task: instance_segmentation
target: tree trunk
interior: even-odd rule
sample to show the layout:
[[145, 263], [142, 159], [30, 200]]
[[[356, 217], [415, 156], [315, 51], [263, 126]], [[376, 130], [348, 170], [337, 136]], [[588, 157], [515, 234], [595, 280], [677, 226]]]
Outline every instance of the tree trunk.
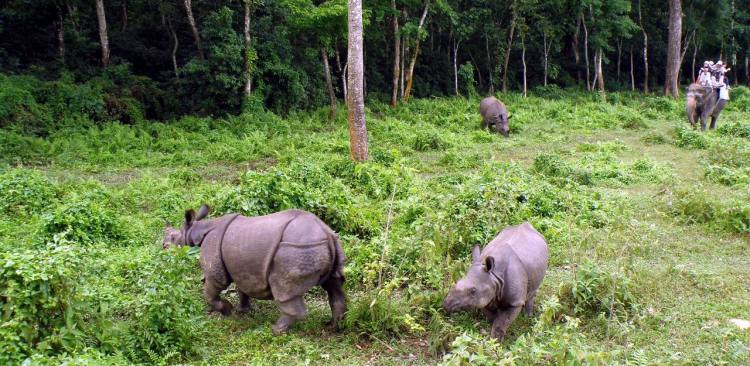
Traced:
[[192, 10], [192, 0], [184, 0], [184, 4], [189, 25], [190, 25], [191, 29], [198, 51], [200, 59], [205, 59], [201, 40], [200, 36], [194, 16]]
[[394, 41], [393, 73], [392, 78], [392, 92], [390, 104], [391, 107], [396, 107], [397, 103], [398, 95], [400, 68], [401, 61], [400, 60], [401, 43], [399, 31], [398, 12], [395, 0], [391, 0], [391, 9], [393, 13], [392, 18], [392, 22]]
[[642, 31], [643, 37], [643, 51], [644, 73], [644, 93], [647, 94], [649, 93], [649, 74], [648, 51], [648, 36], [642, 21], [640, 0], [639, 0], [638, 5], [638, 13], [639, 25]]
[[733, 72], [733, 81], [735, 86], [739, 85], [738, 84], [738, 76], [737, 58], [736, 53], [733, 53], [732, 55], [732, 59], [731, 63]]
[[329, 116], [329, 119], [333, 120], [337, 113], [337, 100], [334, 92], [328, 57], [325, 49], [321, 48], [320, 53], [322, 58], [323, 64], [326, 87], [327, 92], [329, 97], [331, 108]]
[[484, 80], [482, 76], [480, 68], [473, 55], [473, 53], [469, 52], [469, 56], [472, 63], [472, 65], [476, 66], [475, 69], [477, 73], [478, 77], [478, 84], [480, 87], [484, 86]]
[[107, 31], [107, 24], [106, 20], [104, 4], [103, 0], [96, 0], [96, 8], [100, 43], [102, 56], [101, 60], [104, 67], [108, 66], [110, 58], [110, 52], [108, 36]]
[[684, 59], [684, 57], [688, 49], [690, 44], [695, 38], [696, 30], [693, 30], [693, 31], [690, 35], [686, 34], [685, 38], [679, 58], [679, 65], [677, 69], [677, 74], [678, 86], [679, 88], [680, 73], [681, 75], [682, 66]]
[[493, 74], [494, 72], [492, 62], [491, 54], [489, 50], [488, 40], [488, 36], [485, 32], [485, 43], [488, 62], [489, 82], [490, 82], [489, 91], [490, 94], [494, 95], [494, 85]]
[[58, 46], [58, 56], [61, 61], [64, 65], [65, 61], [65, 53], [66, 49], [65, 44], [65, 21], [62, 9], [58, 7], [58, 20], [55, 25], [56, 25], [57, 36]]
[[178, 48], [179, 44], [179, 40], [175, 31], [172, 24], [171, 18], [167, 19], [163, 11], [161, 13], [162, 23], [167, 29], [169, 33], [172, 38], [173, 42], [171, 54], [172, 66], [173, 64], [173, 70], [175, 74], [175, 78], [179, 79], [178, 67], [177, 64], [176, 55]]
[[750, 57], [747, 55], [746, 55], [744, 60], [745, 70], [745, 74], [747, 85], [750, 86]]
[[368, 137], [365, 118], [364, 103], [364, 85], [363, 34], [362, 11], [362, 0], [348, 0], [348, 59], [347, 66], [349, 67], [348, 80], [348, 91], [347, 101], [351, 156], [355, 162], [365, 162], [368, 158]]
[[522, 45], [522, 54], [523, 76], [523, 95], [525, 99], [527, 96], [527, 69], [525, 57], [525, 50], [526, 52], [525, 43], [525, 37], [523, 36], [521, 37]]
[[459, 94], [458, 85], [458, 80], [457, 71], [458, 73], [457, 64], [457, 56], [458, 50], [460, 43], [460, 39], [458, 42], [454, 41], [453, 54], [453, 58], [454, 80], [454, 91], [457, 96], [461, 94]]
[[622, 43], [622, 39], [620, 38], [618, 39], [617, 48], [618, 52], [617, 65], [617, 81], [619, 85], [621, 74], [621, 63]]
[[405, 74], [406, 70], [405, 63], [406, 58], [408, 49], [407, 49], [405, 40], [402, 40], [401, 45], [401, 54], [400, 77], [400, 97], [402, 101], [404, 100], [405, 80]]
[[[244, 3], [243, 32], [245, 53], [244, 51], [244, 69], [246, 79], [244, 89], [245, 96], [250, 96], [252, 93], [252, 66], [250, 58], [250, 52], [252, 48], [252, 40], [250, 32], [251, 10], [250, 0], [245, 0]], [[330, 70], [326, 72], [330, 74]], [[329, 79], [330, 75], [328, 75]]]
[[580, 85], [581, 80], [580, 63], [580, 53], [578, 49], [579, 47], [579, 39], [581, 24], [582, 12], [578, 17], [575, 31], [573, 36], [572, 43], [572, 49], [573, 49], [576, 68], [577, 85]]
[[548, 55], [547, 40], [546, 33], [547, 32], [543, 31], [543, 46], [544, 50], [543, 71], [543, 85], [547, 87], [548, 63]]
[[341, 75], [342, 79], [342, 88], [344, 99], [348, 101], [348, 90], [347, 86], [348, 82], [348, 59], [346, 64], [345, 64]]
[[664, 90], [666, 95], [675, 98], [679, 97], [678, 81], [681, 44], [681, 25], [682, 21], [681, 0], [669, 0], [669, 22], [668, 26], [669, 34], [668, 39], [665, 83]]
[[590, 77], [590, 68], [588, 50], [588, 33], [584, 15], [581, 15], [582, 25], [584, 32], [584, 53], [585, 57], [586, 75], [586, 80], [587, 90], [590, 91], [593, 89]]
[[597, 50], [597, 52], [596, 71], [598, 75], [598, 82], [599, 90], [604, 96], [605, 90], [605, 82], [603, 72], [602, 62], [603, 56], [603, 52], [601, 48]]
[[122, 0], [121, 6], [122, 8], [122, 25], [121, 32], [125, 32], [127, 28], [128, 22], [127, 0]]
[[508, 67], [509, 61], [512, 45], [515, 27], [515, 23], [516, 15], [514, 10], [511, 20], [509, 35], [506, 49], [504, 57], [503, 83], [502, 86], [503, 93], [506, 93], [508, 89], [507, 86]]
[[630, 71], [631, 87], [631, 91], [635, 91], [635, 86], [634, 67], [633, 52], [633, 48], [631, 45], [630, 50]]
[[597, 85], [598, 77], [599, 76], [597, 68], [598, 63], [597, 62], [598, 53], [596, 52], [595, 51], [593, 63], [594, 63], [594, 77], [592, 81], [592, 89], [596, 88], [593, 86]]
[[697, 38], [694, 44], [694, 50], [692, 60], [691, 70], [692, 82], [696, 82], [697, 81], [696, 64], [697, 53], [699, 48], [699, 42]]
[[406, 88], [405, 86], [403, 101], [408, 102], [411, 92], [413, 84], [414, 73], [414, 69], [419, 52], [420, 48], [420, 39], [419, 35], [426, 19], [428, 13], [429, 7], [430, 2], [427, 0], [422, 14], [419, 22], [417, 32], [417, 36], [415, 40], [415, 44], [414, 49], [407, 72], [406, 77]]

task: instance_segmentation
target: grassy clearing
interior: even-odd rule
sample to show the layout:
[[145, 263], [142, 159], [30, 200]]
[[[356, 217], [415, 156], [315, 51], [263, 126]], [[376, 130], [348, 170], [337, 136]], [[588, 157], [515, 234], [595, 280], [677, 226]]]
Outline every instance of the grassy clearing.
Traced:
[[[65, 129], [43, 140], [0, 130], [2, 169], [0, 176], [0, 263], [5, 309], [12, 308], [0, 333], [0, 361], [15, 364], [29, 357], [39, 365], [62, 362], [229, 364], [283, 363], [288, 364], [497, 364], [612, 364], [739, 364], [750, 361], [750, 334], [727, 322], [730, 318], [750, 319], [750, 185], [749, 92], [741, 87], [721, 118], [718, 131], [700, 134], [687, 129], [681, 101], [626, 93], [609, 95], [606, 103], [595, 95], [560, 92], [524, 99], [515, 93], [501, 96], [513, 115], [510, 139], [480, 131], [476, 99], [417, 100], [394, 110], [380, 103], [368, 103], [371, 161], [357, 166], [349, 161], [345, 115], [326, 123], [327, 111], [293, 114], [284, 120], [272, 114], [243, 115], [225, 120], [186, 118], [175, 122]], [[322, 326], [330, 315], [323, 291], [308, 293], [309, 316], [286, 335], [273, 338], [269, 327], [278, 315], [274, 303], [258, 302], [253, 314], [223, 318], [205, 313], [195, 250], [161, 251], [158, 243], [165, 220], [178, 223], [184, 209], [206, 202], [214, 208], [214, 215], [232, 211], [254, 216], [296, 206], [316, 213], [341, 234], [349, 261], [346, 268], [349, 309], [343, 331], [334, 333]], [[551, 250], [550, 267], [540, 291], [536, 318], [519, 318], [502, 345], [487, 339], [488, 324], [477, 312], [448, 317], [440, 309], [442, 297], [467, 266], [471, 246], [488, 242], [502, 227], [528, 220], [546, 236]]]

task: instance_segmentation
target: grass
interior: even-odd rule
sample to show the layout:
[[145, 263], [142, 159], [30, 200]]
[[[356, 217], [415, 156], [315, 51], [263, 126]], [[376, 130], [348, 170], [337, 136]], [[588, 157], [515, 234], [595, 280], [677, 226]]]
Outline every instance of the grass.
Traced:
[[[0, 357], [12, 364], [30, 356], [34, 363], [84, 362], [211, 365], [282, 364], [452, 364], [510, 362], [521, 364], [739, 364], [750, 362], [750, 334], [727, 322], [731, 318], [750, 319], [750, 207], [748, 118], [744, 99], [733, 100], [722, 115], [718, 131], [696, 133], [688, 129], [680, 101], [628, 93], [612, 93], [605, 104], [595, 95], [562, 91], [550, 98], [500, 95], [513, 115], [510, 139], [479, 130], [478, 99], [417, 100], [394, 109], [377, 102], [368, 103], [371, 161], [358, 167], [349, 161], [345, 113], [328, 123], [325, 110], [293, 114], [285, 120], [271, 114], [243, 115], [223, 120], [188, 118], [168, 123], [113, 125], [60, 131], [43, 140], [0, 130], [3, 147], [0, 192], [0, 251], [48, 255], [68, 250], [75, 254], [77, 274], [50, 272], [72, 312], [87, 314], [76, 327], [55, 311], [48, 316], [63, 319], [19, 349], [0, 348]], [[161, 251], [159, 242], [165, 220], [178, 224], [184, 210], [204, 202], [215, 208], [214, 215], [232, 211], [255, 215], [295, 206], [313, 211], [340, 233], [349, 261], [346, 268], [349, 310], [343, 331], [335, 332], [323, 327], [330, 315], [324, 292], [318, 289], [306, 295], [310, 315], [284, 336], [272, 337], [270, 327], [279, 314], [273, 302], [258, 301], [252, 314], [224, 318], [206, 313], [201, 296], [200, 270], [193, 251]], [[442, 297], [467, 266], [471, 246], [486, 243], [505, 226], [528, 220], [546, 236], [550, 247], [550, 268], [539, 292], [535, 318], [518, 318], [502, 345], [487, 340], [489, 325], [478, 312], [449, 316], [440, 309]], [[0, 331], [0, 346], [11, 337]], [[54, 286], [49, 301], [58, 304]], [[235, 292], [226, 295], [237, 304]]]

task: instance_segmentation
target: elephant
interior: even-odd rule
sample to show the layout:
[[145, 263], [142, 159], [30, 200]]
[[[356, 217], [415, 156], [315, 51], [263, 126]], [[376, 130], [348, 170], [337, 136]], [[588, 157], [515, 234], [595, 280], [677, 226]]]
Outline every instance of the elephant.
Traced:
[[711, 117], [710, 129], [715, 129], [717, 120], [721, 112], [726, 104], [727, 100], [719, 98], [719, 93], [717, 89], [709, 87], [705, 87], [696, 83], [692, 83], [688, 88], [687, 92], [686, 109], [687, 116], [690, 123], [693, 128], [697, 128], [698, 119], [700, 118], [701, 130], [705, 131], [708, 117]]
[[472, 263], [466, 275], [456, 283], [444, 300], [443, 306], [446, 311], [453, 312], [470, 309], [481, 309], [492, 325], [490, 334], [501, 342], [509, 327], [522, 310], [528, 316], [532, 315], [534, 302], [537, 291], [545, 275], [548, 259], [548, 248], [544, 237], [527, 222], [506, 228], [483, 249], [475, 246], [472, 252]]
[[307, 313], [303, 298], [304, 294], [318, 284], [327, 292], [332, 315], [331, 326], [336, 327], [343, 318], [346, 308], [346, 301], [343, 289], [344, 277], [343, 268], [346, 258], [337, 234], [320, 219], [310, 212], [299, 210], [287, 210], [253, 218], [231, 213], [214, 219], [205, 219], [210, 209], [204, 204], [197, 214], [192, 209], [185, 211], [185, 221], [179, 231], [169, 227], [165, 228], [164, 247], [188, 245], [201, 247], [200, 262], [204, 277], [204, 296], [210, 305], [211, 309], [226, 316], [232, 312], [232, 305], [219, 295], [234, 281], [239, 294], [239, 313], [248, 313], [251, 308], [250, 298], [276, 301], [282, 314], [272, 328], [274, 334], [281, 334]]
[[501, 101], [494, 97], [486, 97], [480, 103], [480, 113], [483, 119], [482, 126], [484, 128], [490, 128], [494, 124], [496, 132], [500, 133], [507, 138], [509, 134], [509, 119], [511, 118], [505, 105]]

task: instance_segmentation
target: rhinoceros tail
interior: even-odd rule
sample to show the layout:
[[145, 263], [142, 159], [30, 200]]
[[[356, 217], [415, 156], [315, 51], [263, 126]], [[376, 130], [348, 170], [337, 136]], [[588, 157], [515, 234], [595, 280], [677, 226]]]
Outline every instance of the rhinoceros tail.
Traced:
[[346, 260], [346, 256], [341, 245], [338, 234], [333, 233], [331, 236], [333, 243], [335, 256], [334, 261], [333, 269], [331, 275], [336, 278], [341, 278], [342, 282], [344, 279], [344, 267]]

